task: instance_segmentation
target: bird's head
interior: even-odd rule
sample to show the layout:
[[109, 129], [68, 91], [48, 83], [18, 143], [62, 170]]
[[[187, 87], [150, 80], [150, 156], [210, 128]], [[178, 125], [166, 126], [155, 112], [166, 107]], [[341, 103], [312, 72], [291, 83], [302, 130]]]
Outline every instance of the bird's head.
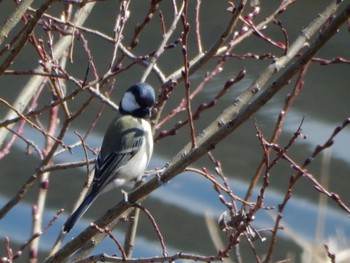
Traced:
[[145, 83], [138, 83], [128, 88], [124, 94], [120, 102], [119, 109], [120, 113], [126, 115], [131, 115], [135, 117], [141, 118], [145, 118], [150, 116], [151, 111], [151, 107], [155, 104], [155, 94], [153, 88], [149, 84]]

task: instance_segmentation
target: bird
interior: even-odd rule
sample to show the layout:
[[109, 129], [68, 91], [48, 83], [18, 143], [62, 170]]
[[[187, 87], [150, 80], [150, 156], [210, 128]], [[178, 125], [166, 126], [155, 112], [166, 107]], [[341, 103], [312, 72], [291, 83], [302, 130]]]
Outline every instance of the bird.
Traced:
[[116, 187], [120, 188], [125, 185], [141, 180], [152, 156], [153, 150], [153, 138], [150, 121], [151, 110], [155, 103], [155, 94], [151, 85], [143, 82], [132, 85], [127, 89], [119, 103], [119, 114], [113, 119], [105, 133], [100, 151], [94, 169], [94, 176], [91, 188], [89, 192], [80, 205], [68, 218], [63, 227], [63, 232], [68, 233], [99, 195], [108, 191]]

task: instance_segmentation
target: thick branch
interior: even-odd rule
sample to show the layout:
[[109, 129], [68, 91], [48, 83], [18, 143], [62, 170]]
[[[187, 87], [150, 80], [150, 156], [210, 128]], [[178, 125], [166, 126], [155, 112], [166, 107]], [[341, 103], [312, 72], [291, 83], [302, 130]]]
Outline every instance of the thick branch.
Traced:
[[[31, 99], [37, 91], [39, 86], [45, 79], [45, 77], [39, 76], [33, 76], [23, 88], [20, 94], [18, 94], [17, 99], [13, 104], [14, 108], [20, 112], [23, 112], [26, 107]], [[54, 48], [53, 53], [53, 57], [58, 60], [64, 53], [71, 44], [72, 37], [71, 35], [67, 35], [62, 37], [57, 43]], [[85, 5], [82, 9], [78, 11], [78, 15], [74, 22], [74, 24], [78, 25], [82, 25], [85, 21], [89, 15], [91, 10], [95, 4], [95, 1]], [[0, 129], [0, 147], [8, 134], [8, 129]], [[4, 120], [11, 119], [18, 116], [12, 111], [9, 111], [4, 118]], [[2, 68], [4, 69], [0, 69], [0, 75], [2, 74], [7, 67]], [[42, 68], [40, 67], [36, 70], [40, 71]], [[54, 0], [49, 1], [53, 2]]]
[[[315, 40], [306, 51], [295, 63], [286, 68], [279, 78], [269, 86], [254, 100], [253, 99], [262, 86], [266, 84], [277, 71], [284, 67], [291, 61], [292, 57], [288, 54], [277, 62], [267, 67], [256, 81], [244, 92], [236, 99], [234, 104], [229, 107], [206, 129], [197, 136], [198, 147], [192, 148], [191, 142], [179, 152], [167, 166], [160, 179], [155, 177], [145, 184], [132, 191], [128, 196], [129, 202], [134, 203], [143, 198], [179, 174], [190, 164], [196, 161], [214, 147], [243, 123], [247, 120], [268, 101], [281, 89], [285, 86], [288, 82], [316, 53], [337, 31], [340, 26], [346, 22], [350, 15], [350, 3], [344, 11], [335, 17], [329, 25]], [[62, 261], [79, 248], [82, 244], [87, 242], [98, 233], [94, 227], [89, 227], [74, 239], [69, 242], [59, 251], [54, 255], [46, 260], [46, 262], [55, 262]], [[303, 34], [309, 38], [320, 29], [323, 24], [333, 15], [335, 11], [340, 4], [338, 0], [334, 2], [304, 30]], [[115, 206], [99, 219], [95, 221], [95, 224], [102, 227], [107, 225], [131, 207], [123, 200]], [[292, 45], [291, 49], [295, 53], [304, 46], [299, 39]]]
[[16, 8], [13, 13], [11, 13], [4, 23], [0, 28], [0, 45], [2, 44], [4, 40], [8, 37], [9, 32], [15, 27], [32, 3], [34, 1], [32, 0], [26, 0], [28, 1], [24, 1], [20, 2]]

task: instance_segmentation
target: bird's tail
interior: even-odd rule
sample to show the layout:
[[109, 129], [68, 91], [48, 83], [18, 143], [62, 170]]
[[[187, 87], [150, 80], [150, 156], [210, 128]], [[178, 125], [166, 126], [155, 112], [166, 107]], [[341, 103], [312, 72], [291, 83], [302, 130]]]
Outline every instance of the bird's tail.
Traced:
[[63, 229], [63, 231], [68, 233], [74, 226], [76, 223], [84, 213], [85, 213], [97, 196], [94, 194], [90, 192], [85, 198], [78, 208], [71, 214], [65, 223]]

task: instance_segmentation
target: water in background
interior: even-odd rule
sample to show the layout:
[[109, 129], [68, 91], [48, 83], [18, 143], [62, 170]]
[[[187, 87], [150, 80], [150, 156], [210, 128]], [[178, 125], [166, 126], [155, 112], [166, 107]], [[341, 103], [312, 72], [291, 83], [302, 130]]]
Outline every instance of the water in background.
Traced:
[[[211, 242], [205, 222], [205, 216], [211, 216], [215, 221], [224, 209], [210, 183], [196, 174], [184, 173], [152, 194], [144, 203], [156, 219], [164, 236], [170, 254], [180, 251], [207, 254], [214, 253], [215, 249]], [[337, 125], [341, 124], [350, 114], [349, 100], [350, 96], [350, 82], [349, 65], [341, 65], [321, 66], [315, 63], [311, 65], [304, 87], [293, 108], [289, 113], [283, 129], [284, 133], [280, 143], [285, 145], [303, 120], [302, 131], [306, 136], [306, 140], [299, 140], [291, 150], [290, 155], [296, 160], [301, 162], [308, 157], [316, 145], [324, 143]], [[334, 238], [346, 245], [350, 240], [350, 221], [347, 215], [338, 209], [335, 203], [329, 200], [327, 207], [318, 207], [319, 194], [306, 179], [302, 179], [298, 184], [284, 214], [282, 224], [288, 230], [279, 232], [284, 237], [279, 244], [275, 260], [284, 259], [288, 252], [300, 254], [302, 249], [296, 242], [305, 248], [305, 244], [313, 244], [321, 246], [327, 240]], [[282, 91], [257, 114], [228, 138], [213, 151], [215, 155], [222, 163], [225, 174], [229, 179], [230, 185], [237, 195], [243, 197], [257, 166], [261, 159], [261, 149], [254, 130], [255, 120], [268, 139], [286, 97], [293, 83]], [[244, 66], [248, 73], [246, 79], [230, 92], [221, 105], [208, 112], [205, 118], [200, 119], [196, 124], [198, 131], [203, 128], [251, 82], [270, 61], [258, 61], [246, 60], [230, 64], [219, 77], [212, 80], [194, 104], [211, 100], [228, 78], [233, 78]], [[0, 205], [4, 204], [30, 175], [39, 162], [34, 156], [23, 155], [24, 144], [18, 140], [12, 153], [0, 162], [1, 168]], [[70, 210], [84, 179], [84, 169], [76, 169], [52, 174], [50, 184], [51, 188], [47, 205], [49, 209], [45, 215], [44, 225], [48, 223], [60, 207]], [[346, 128], [336, 139], [330, 153], [329, 190], [338, 192], [345, 203], [350, 204], [348, 192], [350, 181], [350, 129]], [[31, 203], [36, 197], [36, 193], [31, 192], [0, 224], [0, 236], [11, 236], [11, 244], [22, 244], [30, 236], [31, 220]], [[305, 25], [310, 21], [327, 1], [306, 2], [292, 7], [282, 18], [290, 33], [290, 42], [294, 39]], [[185, 128], [178, 136], [160, 141], [155, 147], [155, 152], [150, 167], [161, 167], [187, 143], [188, 132]], [[265, 205], [276, 207], [281, 202], [290, 176], [293, 172], [289, 165], [281, 163], [271, 174], [271, 187], [267, 194]], [[153, 229], [147, 218], [142, 216], [134, 257], [143, 256], [161, 255], [161, 250]], [[203, 5], [203, 16], [211, 17], [202, 24], [209, 33], [202, 37], [206, 47], [210, 46], [212, 40], [221, 32], [226, 20], [219, 16], [211, 15], [222, 11], [223, 5], [209, 1]], [[120, 201], [120, 193], [116, 190], [101, 197], [78, 223], [68, 238], [73, 237], [112, 206], [111, 200]], [[110, 32], [113, 21], [106, 21], [106, 17], [114, 17], [118, 6], [111, 1], [99, 3], [87, 23], [105, 32]], [[328, 43], [319, 55], [327, 59], [339, 55], [350, 58], [349, 36], [341, 31], [333, 40]], [[26, 77], [20, 78], [1, 77], [0, 81], [1, 95], [10, 100], [14, 98], [26, 81]], [[114, 113], [107, 109], [100, 120], [100, 124], [89, 138], [88, 144], [93, 147], [99, 147], [105, 128]], [[277, 209], [259, 212], [253, 225], [258, 229], [272, 228]], [[42, 238], [41, 247], [44, 252], [49, 250], [67, 215], [63, 215], [57, 222]], [[253, 39], [234, 49], [236, 53], [253, 52], [260, 54], [266, 52], [265, 46], [259, 40]], [[141, 77], [142, 69], [125, 72], [118, 79], [118, 86], [127, 87]], [[80, 160], [84, 158], [82, 148], [74, 148], [73, 155], [63, 154], [55, 159], [59, 162]], [[83, 131], [87, 123], [76, 123], [64, 140], [67, 145], [78, 140], [73, 130]], [[103, 53], [105, 49], [97, 45], [94, 50], [98, 65], [103, 66], [109, 59], [110, 54]], [[13, 68], [29, 69], [30, 51], [25, 50]], [[112, 241], [106, 239], [96, 252], [117, 253], [117, 248]], [[308, 169], [319, 179], [322, 168], [321, 157]], [[171, 73], [173, 63], [168, 63], [179, 59], [170, 51], [169, 56], [161, 60], [162, 66], [168, 66]], [[39, 144], [42, 137], [30, 129], [26, 129], [25, 135]], [[202, 69], [191, 78], [194, 87], [203, 76], [207, 69]], [[195, 166], [212, 168], [212, 164], [204, 156]], [[316, 222], [323, 224], [321, 236], [324, 241], [316, 240]], [[271, 5], [261, 11], [268, 13], [281, 1], [271, 1]], [[266, 251], [265, 243], [256, 243], [257, 251]], [[243, 246], [243, 255], [249, 259], [251, 253], [248, 247]], [[124, 226], [119, 226], [116, 235], [122, 240]], [[167, 107], [167, 111], [177, 105], [174, 98]], [[179, 97], [184, 92], [175, 92]], [[150, 80], [155, 87], [157, 82]], [[133, 13], [141, 9], [134, 8]], [[85, 69], [86, 63], [80, 67]], [[118, 100], [116, 92], [113, 96]], [[270, 236], [263, 232], [262, 236]]]

